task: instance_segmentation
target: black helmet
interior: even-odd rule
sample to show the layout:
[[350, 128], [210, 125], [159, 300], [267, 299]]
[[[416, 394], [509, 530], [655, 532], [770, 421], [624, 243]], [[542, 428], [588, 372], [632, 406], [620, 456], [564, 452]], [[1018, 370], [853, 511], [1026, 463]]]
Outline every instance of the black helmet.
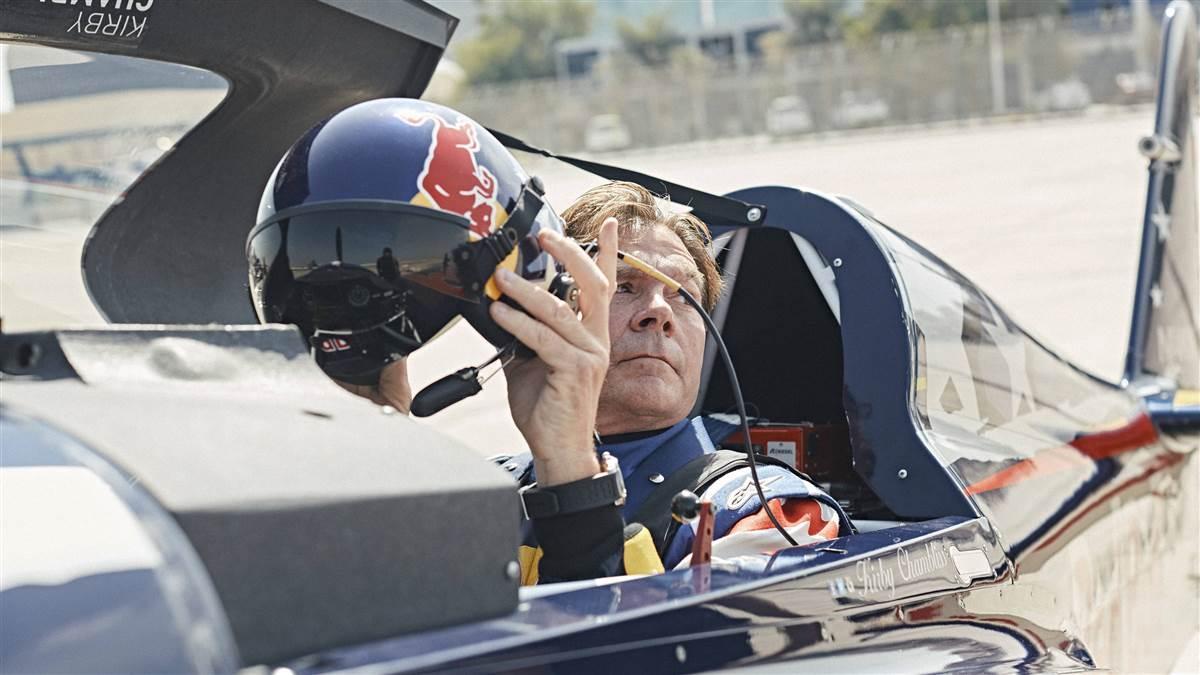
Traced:
[[535, 235], [544, 227], [562, 232], [562, 222], [543, 201], [541, 182], [529, 178], [506, 148], [474, 120], [445, 107], [413, 99], [383, 99], [357, 104], [314, 126], [291, 147], [276, 168], [264, 192], [256, 224], [247, 238], [251, 299], [260, 322], [297, 324], [308, 338], [319, 365], [333, 378], [356, 384], [374, 384], [384, 366], [430, 341], [460, 315], [497, 347], [510, 343], [513, 338], [491, 321], [487, 306], [501, 296], [490, 276], [500, 265], [549, 288], [558, 272], [553, 261], [539, 246]]

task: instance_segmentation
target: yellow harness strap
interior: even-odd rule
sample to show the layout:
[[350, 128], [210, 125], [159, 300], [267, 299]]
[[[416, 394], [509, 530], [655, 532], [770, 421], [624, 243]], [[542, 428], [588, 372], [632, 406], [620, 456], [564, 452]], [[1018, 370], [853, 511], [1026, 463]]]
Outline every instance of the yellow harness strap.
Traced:
[[518, 558], [521, 570], [521, 586], [528, 586], [536, 585], [538, 580], [538, 564], [544, 553], [541, 547], [533, 547], [521, 545], [518, 551]]
[[624, 565], [626, 574], [656, 574], [664, 572], [664, 566], [658, 554], [649, 530], [639, 523], [633, 523], [626, 527], [623, 557]]

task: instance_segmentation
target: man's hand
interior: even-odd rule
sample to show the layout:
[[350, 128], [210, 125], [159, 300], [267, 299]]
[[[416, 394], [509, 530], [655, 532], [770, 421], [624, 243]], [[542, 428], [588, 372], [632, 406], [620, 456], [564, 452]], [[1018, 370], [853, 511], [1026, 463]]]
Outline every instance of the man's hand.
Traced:
[[413, 397], [407, 371], [407, 358], [401, 358], [385, 367], [381, 373], [378, 385], [355, 385], [335, 380], [335, 382], [350, 392], [370, 400], [379, 405], [388, 405], [403, 413], [408, 415]]
[[527, 314], [499, 302], [491, 304], [491, 315], [496, 322], [536, 353], [538, 358], [516, 359], [505, 368], [511, 414], [533, 453], [539, 484], [554, 485], [589, 477], [601, 471], [594, 450], [593, 437], [597, 406], [609, 363], [609, 307], [616, 281], [617, 220], [609, 217], [600, 229], [598, 258], [594, 262], [576, 243], [553, 231], [541, 231], [539, 240], [543, 248], [566, 267], [580, 288], [580, 312], [578, 316], [567, 304], [544, 290], [508, 271], [497, 272], [496, 278], [502, 291], [522, 306]]

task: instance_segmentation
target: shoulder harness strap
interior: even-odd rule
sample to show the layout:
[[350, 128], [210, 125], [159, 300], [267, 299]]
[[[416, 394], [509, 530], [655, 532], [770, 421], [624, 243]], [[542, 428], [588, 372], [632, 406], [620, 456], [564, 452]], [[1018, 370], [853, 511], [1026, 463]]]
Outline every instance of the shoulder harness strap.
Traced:
[[[679, 492], [686, 489], [700, 495], [722, 477], [733, 471], [750, 466], [744, 451], [719, 449], [696, 458], [668, 477], [651, 492], [631, 521], [645, 525], [650, 534], [661, 557], [679, 524], [671, 517], [671, 502]], [[756, 464], [761, 465], [773, 465], [783, 467], [810, 482], [810, 478], [785, 462], [756, 454]]]

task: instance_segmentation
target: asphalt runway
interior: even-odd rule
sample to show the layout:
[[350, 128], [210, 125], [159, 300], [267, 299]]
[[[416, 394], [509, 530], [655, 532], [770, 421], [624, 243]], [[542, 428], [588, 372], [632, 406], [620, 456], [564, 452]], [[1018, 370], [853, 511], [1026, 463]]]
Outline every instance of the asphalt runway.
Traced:
[[[608, 155], [604, 160], [714, 192], [766, 184], [789, 185], [848, 195], [883, 221], [925, 245], [979, 284], [1024, 327], [1060, 353], [1108, 380], [1118, 378], [1127, 335], [1146, 178], [1145, 163], [1136, 151], [1136, 140], [1151, 129], [1152, 110], [1143, 109], [1065, 118], [862, 133], [773, 143], [764, 138], [728, 140], [660, 150]], [[35, 229], [8, 227], [0, 231], [0, 309], [6, 331], [97, 321], [79, 278], [78, 252], [87, 228], [56, 223]], [[503, 377], [496, 377], [476, 396], [425, 420], [484, 454], [522, 450], [525, 444], [509, 418]], [[463, 323], [410, 358], [415, 389], [464, 366], [478, 364], [490, 354], [489, 346]], [[600, 179], [557, 162], [522, 156], [521, 161], [546, 181], [550, 202], [560, 210]], [[48, 296], [56, 298], [50, 307], [40, 300]], [[9, 191], [4, 208], [15, 206]]]

